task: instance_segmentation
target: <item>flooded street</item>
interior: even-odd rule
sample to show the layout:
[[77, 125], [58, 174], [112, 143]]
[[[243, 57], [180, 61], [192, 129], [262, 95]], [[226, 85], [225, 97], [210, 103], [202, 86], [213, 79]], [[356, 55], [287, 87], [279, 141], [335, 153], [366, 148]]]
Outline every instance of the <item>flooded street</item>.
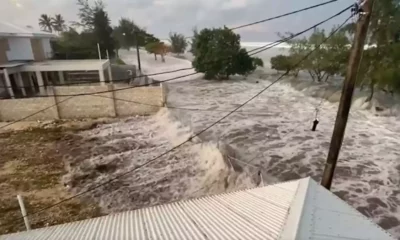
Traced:
[[[233, 114], [200, 136], [203, 141], [216, 144], [228, 144], [236, 153], [237, 163], [255, 175], [260, 169], [265, 181], [269, 183], [280, 182], [310, 176], [319, 182], [324, 167], [332, 134], [338, 104], [311, 97], [304, 92], [296, 90], [287, 82], [279, 82], [237, 112]], [[396, 117], [384, 117], [376, 116], [370, 111], [353, 108], [349, 120], [333, 183], [332, 191], [351, 205], [396, 236], [400, 236], [399, 220], [400, 216], [400, 161], [400, 138], [397, 134], [400, 130]], [[207, 127], [256, 94], [279, 77], [266, 70], [258, 70], [246, 79], [238, 77], [228, 81], [207, 81], [194, 78], [190, 81], [175, 83], [168, 83], [168, 112], [181, 127], [196, 133]], [[316, 132], [311, 132], [312, 122], [315, 118], [315, 109], [319, 105], [319, 124]], [[127, 63], [131, 59], [135, 62], [133, 57], [126, 57]], [[146, 73], [157, 72], [157, 69], [152, 69]], [[166, 123], [163, 128], [169, 128]], [[183, 62], [178, 66], [184, 66]], [[168, 66], [173, 69], [173, 65]]]

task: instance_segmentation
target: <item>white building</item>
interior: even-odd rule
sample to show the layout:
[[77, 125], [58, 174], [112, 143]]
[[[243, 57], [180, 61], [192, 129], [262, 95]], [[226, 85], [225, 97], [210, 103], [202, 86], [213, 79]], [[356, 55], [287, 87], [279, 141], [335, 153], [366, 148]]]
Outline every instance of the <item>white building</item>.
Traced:
[[[100, 60], [96, 59], [88, 60], [50, 60], [53, 54], [50, 42], [56, 35], [46, 32], [36, 30], [30, 27], [23, 27], [5, 22], [0, 22], [0, 98], [10, 98], [42, 95], [46, 95], [46, 87], [56, 84], [63, 84], [68, 77], [74, 72], [78, 71], [81, 76], [88, 72], [92, 74], [95, 73], [102, 84], [111, 79], [111, 68], [109, 60]], [[108, 75], [105, 71], [108, 71]]]
[[327, 190], [310, 178], [268, 186], [167, 204], [126, 212], [119, 213], [92, 219], [13, 234], [0, 236], [0, 240], [41, 240], [47, 239], [68, 240], [76, 239], [87, 240], [91, 239], [146, 240], [154, 239], [161, 240], [233, 240], [330, 240], [395, 240], [391, 235], [332, 193]]

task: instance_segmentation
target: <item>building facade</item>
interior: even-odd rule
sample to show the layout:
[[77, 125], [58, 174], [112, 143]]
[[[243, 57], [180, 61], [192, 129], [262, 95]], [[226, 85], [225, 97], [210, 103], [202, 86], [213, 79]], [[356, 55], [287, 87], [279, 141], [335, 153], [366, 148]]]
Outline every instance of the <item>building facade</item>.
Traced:
[[63, 60], [52, 60], [53, 54], [51, 43], [57, 36], [51, 33], [36, 30], [30, 27], [23, 27], [5, 22], [0, 22], [0, 99], [9, 98], [33, 97], [47, 94], [46, 87], [60, 84], [65, 84], [68, 80], [73, 78], [79, 82], [97, 82], [101, 85], [105, 85], [106, 81], [111, 81], [112, 77], [110, 61], [107, 59]]

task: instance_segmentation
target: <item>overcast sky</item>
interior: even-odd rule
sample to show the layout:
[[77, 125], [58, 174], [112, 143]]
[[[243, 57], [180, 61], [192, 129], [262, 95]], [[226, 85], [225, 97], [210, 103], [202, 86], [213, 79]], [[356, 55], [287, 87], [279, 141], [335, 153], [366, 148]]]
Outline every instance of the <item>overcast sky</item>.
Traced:
[[[132, 19], [138, 24], [161, 39], [167, 37], [170, 30], [190, 35], [192, 27], [196, 26], [200, 29], [204, 27], [235, 26], [270, 17], [322, 2], [324, 0], [104, 0], [108, 13], [113, 25], [116, 25], [121, 17], [127, 17]], [[38, 29], [38, 17], [44, 13], [51, 15], [62, 14], [67, 21], [77, 21], [78, 8], [75, 0], [0, 0], [0, 20], [20, 25], [30, 25]], [[272, 41], [277, 39], [276, 32], [298, 32], [338, 12], [355, 1], [349, 0], [339, 0], [338, 2], [281, 19], [239, 30], [243, 41]], [[333, 25], [341, 23], [350, 13], [348, 12], [324, 25], [324, 28], [330, 29]]]

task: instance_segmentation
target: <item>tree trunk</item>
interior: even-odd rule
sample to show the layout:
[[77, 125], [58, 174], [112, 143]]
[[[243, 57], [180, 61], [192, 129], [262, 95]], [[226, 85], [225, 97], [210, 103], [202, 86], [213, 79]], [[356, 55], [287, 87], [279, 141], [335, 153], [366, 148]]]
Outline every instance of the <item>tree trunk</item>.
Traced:
[[309, 73], [312, 78], [313, 82], [315, 82], [315, 77], [312, 72], [311, 70], [308, 70]]
[[157, 62], [157, 55], [158, 54], [154, 53], [155, 59]]
[[164, 54], [161, 54], [162, 62], [165, 62]]
[[370, 96], [367, 98], [365, 102], [368, 102], [372, 100], [374, 93], [375, 80], [371, 80], [370, 87]]
[[325, 77], [324, 81], [327, 82], [330, 76], [330, 74], [325, 74], [324, 72]]
[[323, 76], [319, 70], [314, 71], [317, 72], [314, 74], [316, 74], [318, 82], [321, 82], [324, 76], [324, 73]]

